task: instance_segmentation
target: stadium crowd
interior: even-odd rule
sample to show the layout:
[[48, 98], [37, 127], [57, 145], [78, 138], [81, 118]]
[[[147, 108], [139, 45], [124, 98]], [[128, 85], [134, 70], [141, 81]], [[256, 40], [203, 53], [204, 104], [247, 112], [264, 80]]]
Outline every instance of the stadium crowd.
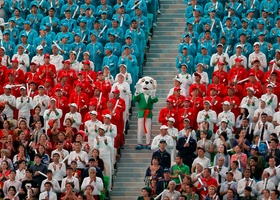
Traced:
[[186, 20], [185, 32], [180, 38], [176, 60], [176, 65], [178, 72], [174, 79], [174, 86], [167, 94], [166, 107], [161, 109], [158, 118], [161, 125], [160, 132], [146, 148], [154, 150], [151, 161], [151, 165], [146, 169], [145, 180], [146, 187], [142, 188], [142, 196], [137, 199], [186, 200], [219, 200], [251, 199], [266, 200], [279, 199], [280, 183], [280, 136], [279, 132], [280, 128], [280, 87], [279, 83], [280, 77], [279, 69], [280, 65], [280, 2], [275, 0], [246, 0], [242, 1], [232, 0], [226, 1], [208, 0], [184, 0], [187, 5], [185, 14]]
[[121, 154], [121, 150], [125, 144], [124, 135], [129, 127], [127, 122], [131, 109], [131, 99], [136, 81], [141, 77], [147, 43], [151, 27], [156, 26], [156, 15], [160, 14], [158, 1], [130, 0], [47, 0], [12, 0], [1, 3], [0, 12], [4, 14], [0, 21], [0, 143], [1, 154], [0, 159], [1, 164], [0, 177], [0, 199], [20, 200], [27, 199], [54, 200], [58, 199], [65, 200], [101, 200], [109, 198], [109, 193], [113, 187], [113, 177], [117, 170], [117, 162]]

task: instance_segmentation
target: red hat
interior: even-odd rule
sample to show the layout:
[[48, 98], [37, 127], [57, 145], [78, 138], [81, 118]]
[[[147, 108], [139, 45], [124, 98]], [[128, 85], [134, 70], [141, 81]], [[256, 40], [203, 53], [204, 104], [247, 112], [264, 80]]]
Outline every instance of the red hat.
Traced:
[[31, 62], [30, 65], [36, 65], [37, 67], [37, 63], [33, 62]]
[[14, 76], [15, 76], [15, 75], [12, 69], [8, 70], [8, 75], [11, 74]]
[[11, 60], [12, 64], [14, 61], [14, 63], [18, 63], [18, 60], [16, 59]]
[[217, 78], [220, 78], [220, 75], [216, 73], [215, 72], [212, 76], [212, 79], [215, 75]]
[[79, 70], [78, 75], [83, 75], [82, 71], [80, 71]]
[[76, 135], [76, 136], [79, 135], [81, 135], [84, 139], [85, 135], [85, 132], [81, 130], [79, 130]]
[[191, 101], [191, 98], [185, 98], [184, 101]]
[[274, 64], [276, 62], [273, 60], [272, 59], [269, 63], [269, 65]]
[[110, 102], [114, 104], [115, 104], [115, 99], [111, 98], [113, 99], [111, 99], [107, 102]]
[[97, 102], [93, 100], [91, 102], [90, 100], [89, 106], [95, 106], [95, 105]]
[[98, 71], [97, 74], [98, 75], [103, 74], [103, 72], [102, 71]]
[[77, 83], [76, 86], [83, 87], [82, 83]]
[[211, 87], [210, 90], [215, 89], [213, 90], [217, 90], [215, 91], [219, 90], [215, 87]]
[[175, 86], [174, 91], [178, 91], [182, 89], [180, 87], [176, 87]]
[[199, 76], [201, 79], [201, 75], [199, 73], [195, 72], [194, 75], [195, 76]]
[[225, 63], [221, 61], [220, 62], [219, 60], [218, 65], [225, 65]]
[[44, 54], [44, 58], [50, 58], [50, 54]]
[[119, 89], [115, 88], [116, 89], [111, 92], [113, 93], [120, 93]]
[[69, 64], [70, 65], [71, 64], [69, 60], [65, 60], [61, 62], [64, 64]]
[[55, 90], [55, 91], [59, 91], [57, 90], [62, 91], [63, 91], [63, 88], [59, 86], [57, 86]]
[[101, 88], [97, 87], [95, 87], [94, 90], [97, 89], [100, 91], [101, 91]]
[[82, 61], [82, 64], [90, 65], [90, 61], [89, 60], [86, 60]]
[[244, 60], [242, 58], [238, 57], [236, 59], [235, 57], [235, 62], [242, 62]]
[[167, 102], [171, 102], [174, 101], [170, 98], [169, 98], [165, 101]]
[[48, 124], [51, 128], [57, 119], [50, 119], [48, 123]]
[[252, 71], [251, 73], [250, 71], [249, 76], [255, 76], [255, 75]]
[[52, 80], [50, 79], [45, 79], [45, 83], [46, 82], [52, 83]]

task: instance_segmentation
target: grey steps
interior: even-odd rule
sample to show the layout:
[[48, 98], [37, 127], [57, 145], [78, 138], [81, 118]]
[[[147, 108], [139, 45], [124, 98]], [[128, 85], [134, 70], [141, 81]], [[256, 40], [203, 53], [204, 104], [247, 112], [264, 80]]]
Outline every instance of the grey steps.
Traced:
[[[173, 79], [178, 71], [175, 65], [175, 61], [178, 54], [179, 39], [184, 32], [186, 20], [184, 16], [187, 5], [183, 4], [183, 0], [161, 0], [161, 10], [162, 14], [157, 16], [157, 27], [154, 28], [154, 34], [150, 43], [150, 48], [147, 53], [147, 62], [144, 68], [144, 75], [151, 76], [157, 80], [158, 87], [157, 88], [157, 94], [159, 101], [154, 106], [152, 124], [152, 138], [158, 135], [160, 126], [158, 122], [158, 115], [161, 109], [166, 106], [166, 95], [173, 86]], [[138, 125], [137, 120], [137, 103], [135, 108], [133, 106], [133, 114], [130, 119], [130, 128], [127, 135], [125, 135], [126, 143], [122, 152], [120, 160], [118, 164], [118, 171], [116, 175], [114, 188], [110, 195], [112, 200], [132, 200], [137, 199], [137, 197], [141, 195], [141, 189], [145, 186], [143, 180], [147, 167], [149, 167], [153, 151], [144, 149], [142, 150], [134, 150], [137, 142], [137, 129]]]

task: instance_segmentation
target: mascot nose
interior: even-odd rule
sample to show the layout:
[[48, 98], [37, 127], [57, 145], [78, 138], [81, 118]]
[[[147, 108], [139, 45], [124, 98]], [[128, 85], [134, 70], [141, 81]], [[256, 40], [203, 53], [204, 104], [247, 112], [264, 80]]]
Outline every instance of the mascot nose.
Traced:
[[147, 81], [145, 81], [145, 84], [149, 84], [149, 82]]

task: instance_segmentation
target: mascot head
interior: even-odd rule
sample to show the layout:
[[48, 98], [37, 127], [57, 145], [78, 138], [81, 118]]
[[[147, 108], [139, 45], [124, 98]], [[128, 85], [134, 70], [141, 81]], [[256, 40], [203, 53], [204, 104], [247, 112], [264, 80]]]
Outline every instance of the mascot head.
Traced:
[[146, 76], [144, 77], [140, 79], [139, 79], [137, 84], [141, 85], [141, 91], [139, 91], [139, 92], [147, 94], [150, 94], [154, 89], [155, 91], [157, 86], [156, 79], [155, 81], [152, 77]]

